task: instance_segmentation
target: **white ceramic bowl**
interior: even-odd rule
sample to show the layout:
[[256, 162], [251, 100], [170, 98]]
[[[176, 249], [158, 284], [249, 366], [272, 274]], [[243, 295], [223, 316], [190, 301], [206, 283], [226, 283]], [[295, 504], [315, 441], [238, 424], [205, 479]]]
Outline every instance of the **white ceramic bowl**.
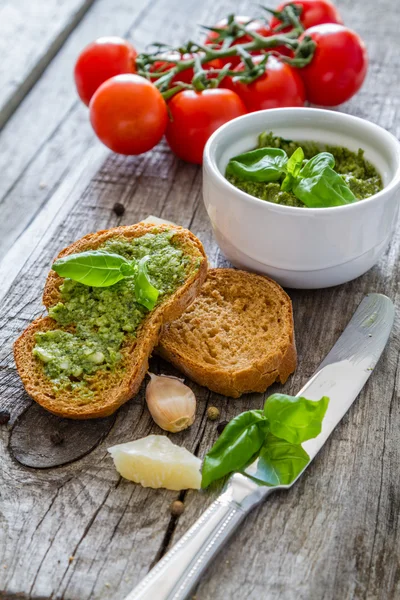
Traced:
[[[285, 286], [296, 288], [321, 288], [340, 284], [362, 275], [377, 262], [387, 247], [397, 220], [400, 198], [400, 143], [394, 136], [375, 124], [359, 118], [338, 112], [309, 108], [282, 108], [252, 113], [228, 122], [213, 134], [205, 147], [203, 173], [203, 197], [216, 239], [223, 253], [235, 266], [269, 275]], [[257, 146], [257, 136], [264, 131], [271, 131], [278, 136], [299, 141], [308, 140], [347, 147], [354, 152], [363, 147], [367, 159], [374, 164], [382, 176], [384, 189], [370, 198], [348, 205], [321, 209], [299, 208], [278, 205], [258, 199], [236, 188], [225, 179], [224, 172], [230, 158]]]

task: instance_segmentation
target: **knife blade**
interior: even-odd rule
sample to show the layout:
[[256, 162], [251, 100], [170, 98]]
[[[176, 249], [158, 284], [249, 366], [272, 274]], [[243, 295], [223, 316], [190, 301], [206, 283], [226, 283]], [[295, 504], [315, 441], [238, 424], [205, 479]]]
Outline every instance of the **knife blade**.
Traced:
[[[208, 565], [247, 514], [258, 504], [276, 490], [291, 487], [304, 471], [291, 484], [269, 487], [257, 484], [255, 480], [238, 473], [231, 476], [223, 492], [179, 541], [155, 566], [125, 600], [183, 600], [187, 598]], [[330, 398], [329, 406], [322, 424], [322, 431], [317, 437], [302, 444], [312, 460], [355, 400], [374, 369], [386, 345], [394, 320], [394, 305], [385, 295], [372, 293], [364, 298], [343, 333], [310, 380], [297, 394], [316, 401], [324, 395]], [[257, 477], [257, 460], [245, 470], [250, 476]]]

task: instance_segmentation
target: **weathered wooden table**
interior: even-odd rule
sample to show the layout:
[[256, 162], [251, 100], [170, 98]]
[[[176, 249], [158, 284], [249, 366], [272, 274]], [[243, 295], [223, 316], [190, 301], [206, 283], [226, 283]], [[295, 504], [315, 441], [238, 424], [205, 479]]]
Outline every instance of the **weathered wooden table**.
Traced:
[[[163, 144], [144, 156], [126, 158], [110, 154], [96, 141], [89, 126], [86, 109], [77, 101], [71, 74], [76, 53], [90, 40], [102, 34], [124, 34], [140, 47], [156, 39], [175, 44], [193, 34], [196, 23], [210, 23], [232, 10], [244, 14], [255, 10], [251, 1], [173, 0], [81, 0], [34, 2], [3, 0], [0, 6], [0, 124], [5, 126], [0, 134], [0, 276], [3, 298], [1, 306], [0, 405], [11, 413], [10, 423], [0, 426], [1, 462], [0, 501], [0, 598], [65, 599], [69, 600], [122, 599], [207, 507], [219, 491], [182, 493], [145, 489], [119, 478], [107, 453], [107, 446], [158, 432], [144, 405], [143, 390], [113, 417], [88, 423], [74, 423], [52, 417], [33, 403], [22, 388], [13, 363], [11, 348], [13, 340], [42, 309], [40, 296], [51, 259], [62, 248], [89, 231], [137, 222], [151, 213], [187, 226], [202, 239], [212, 265], [226, 265], [213, 239], [202, 202], [200, 168], [178, 161]], [[217, 600], [234, 599], [303, 600], [400, 599], [400, 453], [399, 352], [400, 323], [397, 317], [390, 343], [376, 370], [358, 400], [304, 476], [289, 493], [276, 494], [250, 516], [199, 586], [195, 598]], [[400, 236], [398, 232], [381, 262], [366, 275], [349, 284], [323, 291], [292, 291], [300, 366], [283, 389], [292, 394], [304, 384], [337, 338], [366, 292], [384, 292], [399, 306], [399, 256]], [[397, 15], [390, 0], [337, 1], [347, 23], [366, 39], [371, 62], [368, 80], [360, 93], [342, 110], [365, 117], [400, 135], [400, 71]], [[216, 424], [205, 419], [207, 406], [219, 406], [222, 420], [263, 404], [262, 394], [231, 401], [192, 384], [198, 399], [198, 416], [189, 431], [174, 435], [174, 440], [202, 457], [217, 437]], [[179, 496], [187, 506], [181, 518], [170, 517], [169, 504]], [[115, 200], [127, 206], [122, 219], [111, 211]], [[174, 369], [156, 359], [151, 368], [168, 373]], [[22, 464], [48, 467], [43, 470]]]

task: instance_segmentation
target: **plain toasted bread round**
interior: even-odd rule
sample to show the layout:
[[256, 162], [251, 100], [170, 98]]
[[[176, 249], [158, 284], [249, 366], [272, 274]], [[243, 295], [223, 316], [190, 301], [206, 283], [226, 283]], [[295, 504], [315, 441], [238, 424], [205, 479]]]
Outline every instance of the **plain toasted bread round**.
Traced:
[[[164, 324], [179, 317], [198, 294], [207, 274], [207, 259], [200, 241], [189, 230], [179, 227], [139, 223], [131, 226], [116, 228], [87, 235], [62, 251], [57, 258], [69, 254], [97, 248], [109, 238], [120, 236], [128, 238], [140, 237], [148, 233], [174, 230], [173, 239], [186, 254], [192, 258], [185, 283], [147, 315], [137, 332], [136, 339], [125, 342], [121, 349], [123, 357], [119, 367], [112, 371], [98, 370], [90, 380], [90, 387], [94, 393], [92, 397], [81, 397], [72, 391], [64, 390], [56, 392], [50, 379], [46, 377], [41, 362], [33, 356], [32, 351], [35, 344], [35, 334], [40, 331], [60, 329], [60, 325], [50, 317], [37, 318], [14, 343], [14, 355], [17, 368], [28, 394], [37, 402], [51, 412], [59, 416], [80, 419], [102, 417], [112, 414], [117, 408], [136, 394], [148, 369], [148, 359], [154, 347], [157, 343]], [[43, 301], [47, 309], [61, 300], [59, 288], [63, 281], [54, 271], [50, 271], [46, 283], [43, 296]], [[197, 262], [200, 266], [195, 268]]]
[[278, 284], [266, 277], [233, 269], [210, 269], [200, 294], [179, 319], [165, 326], [156, 352], [170, 362], [191, 379], [217, 393], [236, 398], [247, 392], [263, 392], [276, 381], [284, 383], [296, 367], [296, 351], [294, 337], [292, 307], [290, 298]]

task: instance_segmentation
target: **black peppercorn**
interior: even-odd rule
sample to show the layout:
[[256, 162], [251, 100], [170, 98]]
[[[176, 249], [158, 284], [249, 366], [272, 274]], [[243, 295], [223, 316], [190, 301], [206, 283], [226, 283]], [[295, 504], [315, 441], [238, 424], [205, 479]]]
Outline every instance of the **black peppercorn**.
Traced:
[[221, 434], [225, 428], [228, 423], [228, 421], [222, 421], [218, 424], [217, 429], [218, 434]]
[[7, 424], [10, 419], [10, 414], [8, 411], [4, 410], [0, 410], [0, 425], [4, 425]]
[[122, 216], [124, 214], [125, 210], [125, 208], [123, 204], [118, 202], [116, 202], [113, 207], [113, 209], [114, 213], [118, 216]]
[[64, 438], [60, 432], [56, 431], [51, 434], [50, 437], [51, 442], [55, 445], [59, 445], [63, 443], [64, 442]]

